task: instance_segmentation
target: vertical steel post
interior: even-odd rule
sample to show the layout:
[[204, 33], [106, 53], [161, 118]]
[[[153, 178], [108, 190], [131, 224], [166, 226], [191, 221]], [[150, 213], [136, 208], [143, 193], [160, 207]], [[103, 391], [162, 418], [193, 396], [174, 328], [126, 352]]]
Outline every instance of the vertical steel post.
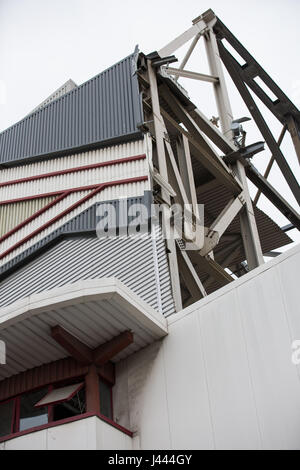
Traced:
[[[150, 59], [147, 63], [150, 88], [154, 125], [155, 130], [156, 144], [160, 175], [168, 182], [168, 174], [164, 138], [164, 126], [162, 117], [160, 111], [159, 99], [156, 74], [153, 68]], [[168, 250], [168, 256], [173, 296], [175, 304], [176, 311], [180, 311], [182, 308], [182, 303], [180, 282], [179, 275], [175, 238], [166, 236], [166, 242]], [[166, 233], [165, 229], [168, 218], [166, 212], [166, 208], [163, 208], [163, 233]], [[162, 192], [163, 200], [170, 204], [170, 198], [169, 193], [162, 188]], [[172, 235], [172, 227], [171, 231], [170, 235]]]
[[[210, 27], [204, 37], [207, 55], [211, 73], [213, 76], [217, 76], [219, 80], [214, 86], [215, 96], [221, 125], [223, 133], [229, 140], [233, 141], [233, 134], [231, 130], [231, 124], [233, 119], [233, 115], [228, 94], [224, 75], [217, 42], [214, 32]], [[252, 203], [249, 192], [245, 170], [242, 164], [238, 161], [234, 168], [243, 186], [245, 201], [245, 205], [240, 214], [241, 231], [247, 260], [249, 268], [253, 269], [264, 263], [262, 251], [259, 237]]]
[[96, 366], [93, 364], [89, 365], [87, 376], [85, 376], [86, 394], [86, 411], [90, 413], [94, 413], [96, 414], [100, 413], [100, 401], [99, 382], [99, 378]]

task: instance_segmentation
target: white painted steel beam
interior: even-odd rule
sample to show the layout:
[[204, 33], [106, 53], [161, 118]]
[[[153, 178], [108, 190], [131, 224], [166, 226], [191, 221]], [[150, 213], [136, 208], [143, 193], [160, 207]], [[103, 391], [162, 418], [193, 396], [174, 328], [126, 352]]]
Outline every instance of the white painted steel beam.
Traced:
[[206, 229], [206, 233], [204, 247], [200, 251], [200, 255], [204, 256], [210, 253], [218, 244], [220, 239], [226, 230], [239, 212], [242, 208], [245, 202], [243, 198], [243, 193], [234, 199], [231, 199], [210, 227], [211, 228]]
[[[156, 141], [156, 145], [159, 165], [159, 171], [163, 179], [168, 182], [168, 173], [164, 139], [164, 123], [160, 112], [160, 108], [157, 83], [156, 75], [149, 59], [148, 62], [148, 72], [152, 105]], [[168, 256], [171, 279], [172, 289], [176, 311], [180, 311], [182, 308], [181, 292], [176, 248], [174, 237], [170, 236], [166, 236], [166, 242], [168, 250]], [[164, 200], [170, 203], [170, 194], [162, 187], [162, 195]], [[163, 211], [163, 231], [165, 231], [167, 220], [166, 208], [164, 206]]]
[[191, 155], [190, 153], [189, 142], [186, 136], [182, 134], [182, 142], [177, 141], [177, 152], [180, 172], [182, 179], [189, 201], [191, 205], [194, 218], [194, 225], [193, 229], [194, 233], [194, 245], [198, 247], [203, 246], [203, 242], [204, 242], [202, 234], [203, 227], [199, 226], [202, 222], [199, 214], [197, 196], [192, 165]]
[[225, 207], [211, 226], [210, 229], [219, 233], [219, 239], [242, 208], [245, 202], [243, 198], [243, 192], [238, 197], [230, 201]]
[[[237, 161], [234, 168], [242, 184], [246, 203], [244, 211], [241, 213], [240, 220], [243, 242], [249, 268], [253, 269], [264, 263], [264, 260], [256, 223], [253, 207], [248, 187], [245, 169], [241, 162]], [[214, 32], [211, 28], [208, 34], [206, 34], [205, 39], [206, 48], [211, 74], [219, 76], [219, 83], [214, 84], [215, 95], [221, 124], [223, 133], [233, 142], [233, 134], [231, 128], [231, 124], [233, 119], [233, 115], [228, 94], [217, 42]]]
[[166, 57], [171, 55], [178, 49], [185, 44], [194, 37], [199, 34], [203, 34], [207, 28], [206, 23], [202, 20], [200, 20], [190, 28], [169, 43], [158, 51], [159, 57]]
[[185, 251], [180, 251], [178, 256], [180, 271], [183, 277], [186, 286], [194, 300], [196, 301], [208, 295], [207, 294], [205, 289], [188, 255]]
[[188, 139], [198, 151], [199, 153], [195, 153], [195, 157], [199, 159], [204, 166], [223, 184], [235, 194], [241, 193], [242, 188], [240, 182], [236, 179], [229, 168], [217, 154], [209, 144], [193, 120], [186, 111], [166, 87], [161, 87], [160, 91], [174, 112], [183, 123], [188, 130], [188, 132], [173, 119], [166, 111], [162, 110], [163, 116], [179, 131], [188, 138]]
[[218, 82], [214, 84], [214, 88], [216, 101], [223, 133], [226, 136], [232, 141], [232, 137], [231, 124], [233, 119], [233, 115], [228, 94], [221, 62], [220, 60], [217, 42], [214, 32], [210, 29], [208, 33], [204, 37], [206, 49], [211, 75], [219, 78]]
[[166, 67], [164, 70], [168, 73], [175, 76], [180, 77], [188, 78], [198, 80], [212, 83], [216, 83], [219, 81], [218, 77], [205, 74], [191, 71], [177, 69], [177, 68], [170, 67]]
[[[179, 70], [183, 70], [196, 46], [201, 36], [201, 35], [199, 32], [194, 38], [188, 50], [181, 63], [179, 67]], [[178, 76], [176, 79], [177, 82], [178, 78]]]

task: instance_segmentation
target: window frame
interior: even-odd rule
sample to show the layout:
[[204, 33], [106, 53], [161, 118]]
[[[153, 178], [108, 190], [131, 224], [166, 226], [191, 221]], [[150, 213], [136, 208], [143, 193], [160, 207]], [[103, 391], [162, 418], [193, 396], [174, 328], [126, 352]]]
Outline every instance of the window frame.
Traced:
[[[47, 393], [50, 393], [54, 388], [58, 388], [65, 386], [61, 385], [62, 381], [58, 381], [47, 385], [36, 387], [25, 392], [6, 399], [0, 402], [0, 405], [4, 404], [8, 402], [13, 401], [13, 407], [12, 420], [10, 428], [11, 429], [11, 433], [0, 437], [0, 442], [3, 440], [7, 440], [9, 436], [14, 437], [15, 434], [22, 434], [30, 432], [38, 428], [45, 428], [65, 420], [55, 421], [53, 419], [53, 408], [57, 403], [46, 405], [47, 409], [48, 419], [48, 423], [41, 425], [32, 427], [25, 430], [20, 430], [20, 421], [21, 401], [21, 397], [43, 388], [47, 389]], [[78, 380], [82, 380], [84, 386], [85, 379], [84, 375], [67, 380], [62, 382], [66, 385]], [[78, 415], [78, 417], [82, 416], [86, 413], [82, 413], [84, 414]], [[72, 419], [72, 417], [68, 419]]]
[[42, 388], [48, 388], [48, 393], [55, 388], [59, 388], [72, 383], [82, 381], [85, 383], [85, 375], [80, 375], [68, 378], [39, 386], [5, 399], [0, 401], [0, 405], [8, 402], [13, 401], [13, 412], [11, 426], [10, 425], [11, 433], [0, 437], [0, 443], [28, 434], [64, 424], [73, 422], [95, 416], [126, 435], [132, 438], [133, 434], [130, 430], [124, 427], [113, 420], [113, 414], [114, 410], [113, 405], [113, 384], [109, 381], [104, 379], [101, 374], [98, 373], [99, 380], [101, 380], [108, 385], [110, 389], [111, 407], [112, 419], [98, 412], [86, 412], [76, 416], [66, 418], [56, 421], [53, 420], [53, 409], [55, 405], [48, 405], [48, 423], [20, 431], [19, 427], [20, 419], [20, 401], [22, 396], [26, 394]]

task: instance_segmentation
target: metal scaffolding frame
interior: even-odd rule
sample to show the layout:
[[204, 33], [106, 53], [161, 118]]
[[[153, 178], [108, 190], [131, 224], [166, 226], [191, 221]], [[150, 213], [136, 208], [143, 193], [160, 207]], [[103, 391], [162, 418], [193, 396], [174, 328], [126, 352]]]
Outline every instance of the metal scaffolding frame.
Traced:
[[[255, 214], [255, 208], [260, 194], [264, 194], [294, 227], [300, 228], [300, 218], [298, 213], [270, 183], [267, 178], [275, 161], [299, 205], [300, 199], [299, 185], [281, 150], [280, 146], [286, 132], [290, 132], [300, 163], [300, 112], [263, 69], [217, 17], [211, 9], [192, 21], [192, 26], [158, 51], [147, 55], [139, 54], [138, 73], [140, 89], [142, 93], [145, 121], [141, 126], [152, 146], [153, 164], [153, 188], [156, 201], [166, 203], [161, 224], [163, 228], [170, 216], [168, 209], [173, 201], [182, 205], [191, 204], [191, 218], [183, 220], [183, 239], [177, 242], [167, 239], [167, 244], [173, 292], [177, 311], [189, 304], [204, 297], [212, 284], [225, 285], [233, 280], [232, 272], [238, 276], [262, 264], [264, 260]], [[242, 120], [234, 120], [223, 72], [225, 66], [271, 152], [272, 156], [265, 174], [261, 175], [251, 162], [251, 157], [264, 149], [264, 141], [245, 146], [245, 134], [240, 124]], [[177, 81], [181, 77], [212, 83], [219, 116], [210, 120], [191, 102]], [[229, 201], [209, 226], [200, 226], [197, 204], [203, 188], [224, 187], [232, 194]], [[202, 37], [204, 41], [211, 75], [186, 70], [185, 67]], [[248, 88], [252, 91], [284, 126], [278, 141], [273, 136]], [[168, 65], [178, 60], [173, 54], [188, 41], [192, 41], [179, 67], [175, 68]], [[195, 181], [192, 160], [197, 162], [207, 171], [207, 178], [200, 183]], [[241, 232], [233, 235], [225, 231], [238, 215]], [[247, 263], [241, 261], [238, 266], [232, 264], [242, 243]], [[226, 40], [236, 51], [245, 62], [242, 66], [225, 47]], [[249, 193], [247, 178], [256, 185], [258, 191], [253, 204]], [[256, 81], [259, 77], [276, 97], [273, 102]], [[230, 245], [217, 249], [222, 236], [230, 238]], [[220, 120], [222, 132], [214, 125]], [[200, 236], [200, 229], [204, 229], [204, 237]], [[214, 259], [218, 255], [219, 263]]]

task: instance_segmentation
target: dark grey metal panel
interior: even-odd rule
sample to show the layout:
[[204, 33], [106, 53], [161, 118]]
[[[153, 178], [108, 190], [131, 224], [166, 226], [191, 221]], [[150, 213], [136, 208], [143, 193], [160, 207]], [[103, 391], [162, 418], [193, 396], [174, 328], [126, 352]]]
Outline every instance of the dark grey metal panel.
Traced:
[[43, 108], [33, 113], [0, 134], [0, 165], [8, 166], [25, 161], [30, 161], [40, 157], [48, 157], [88, 148], [141, 137], [136, 125], [142, 121], [142, 108], [136, 72], [136, 53], [129, 56], [85, 83], [52, 102]]

